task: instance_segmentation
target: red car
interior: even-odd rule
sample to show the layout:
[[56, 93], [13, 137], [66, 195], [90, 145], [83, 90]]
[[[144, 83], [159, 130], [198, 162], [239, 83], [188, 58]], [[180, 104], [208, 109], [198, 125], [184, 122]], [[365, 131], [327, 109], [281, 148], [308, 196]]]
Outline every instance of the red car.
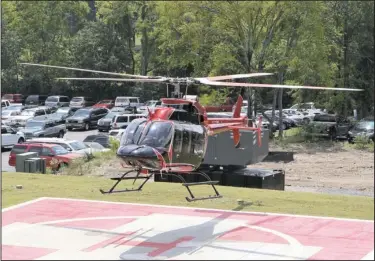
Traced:
[[112, 109], [114, 106], [114, 100], [102, 100], [100, 101], [94, 105], [92, 106], [98, 108], [103, 108]]
[[21, 94], [6, 94], [2, 96], [2, 99], [7, 100], [9, 100], [10, 103], [24, 103], [24, 99], [25, 100], [23, 95]]
[[[38, 152], [38, 157], [46, 159], [46, 167], [50, 167], [54, 170], [58, 170], [61, 166], [65, 165], [69, 165], [72, 160], [83, 156], [82, 154], [72, 153], [67, 150], [61, 146], [56, 144], [36, 143], [25, 143], [19, 144], [14, 145], [12, 150], [9, 156], [9, 160], [8, 164], [11, 166], [16, 166], [16, 155], [27, 152]], [[55, 158], [54, 162], [51, 161]]]

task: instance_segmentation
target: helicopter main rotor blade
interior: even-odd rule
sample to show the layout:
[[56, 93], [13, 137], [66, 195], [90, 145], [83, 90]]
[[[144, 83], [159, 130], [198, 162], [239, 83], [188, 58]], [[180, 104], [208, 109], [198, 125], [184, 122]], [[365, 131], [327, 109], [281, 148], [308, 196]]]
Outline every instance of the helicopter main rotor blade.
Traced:
[[244, 78], [249, 78], [254, 77], [265, 76], [274, 75], [274, 73], [251, 73], [247, 74], [239, 74], [233, 75], [215, 76], [211, 77], [195, 78], [195, 79], [199, 81], [204, 80], [216, 81], [225, 80], [230, 80]]
[[103, 71], [94, 70], [77, 68], [60, 66], [48, 65], [43, 64], [27, 63], [20, 63], [20, 65], [26, 65], [35, 66], [52, 68], [63, 69], [71, 70], [88, 72], [99, 73], [104, 74], [121, 76], [128, 77], [138, 78], [142, 79], [157, 78], [161, 78], [158, 76], [154, 77], [138, 75], [134, 75], [122, 73], [107, 72]]
[[69, 80], [88, 81], [107, 81], [126, 82], [148, 82], [155, 83], [164, 82], [168, 80], [164, 78], [158, 79], [130, 79], [112, 78], [71, 78], [67, 77], [69, 78], [56, 78], [54, 79], [61, 80]]
[[363, 91], [363, 89], [340, 88], [327, 87], [311, 86], [306, 86], [288, 85], [268, 84], [248, 83], [223, 82], [219, 82], [206, 80], [201, 80], [201, 83], [204, 84], [213, 86], [234, 87], [246, 87], [267, 88], [280, 88], [299, 89], [303, 89], [322, 90], [343, 91]]

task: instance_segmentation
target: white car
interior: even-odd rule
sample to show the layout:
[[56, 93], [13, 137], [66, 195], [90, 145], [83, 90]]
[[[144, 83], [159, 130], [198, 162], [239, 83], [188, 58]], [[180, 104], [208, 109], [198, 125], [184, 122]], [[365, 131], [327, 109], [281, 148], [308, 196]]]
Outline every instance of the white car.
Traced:
[[15, 116], [19, 115], [20, 113], [21, 112], [10, 110], [2, 110], [2, 114], [1, 119], [3, 120], [7, 120], [12, 117]]
[[84, 142], [84, 143], [91, 151], [91, 153], [98, 152], [106, 152], [111, 150], [107, 148], [106, 148], [100, 144], [96, 142]]
[[26, 124], [26, 123], [28, 120], [37, 116], [46, 115], [47, 113], [45, 109], [43, 108], [34, 108], [30, 109], [27, 109], [22, 111], [20, 115], [15, 116], [11, 119], [10, 124], [18, 127], [22, 126], [23, 128]]
[[92, 150], [86, 146], [83, 142], [75, 140], [69, 140], [62, 138], [33, 138], [28, 141], [29, 142], [33, 142], [48, 143], [57, 144], [61, 146], [67, 150], [71, 152], [82, 154], [91, 154]]
[[115, 130], [110, 130], [109, 132], [109, 136], [111, 136], [117, 139], [117, 140], [121, 140], [121, 138], [126, 129], [113, 129]]
[[14, 129], [8, 126], [2, 125], [1, 128], [1, 148], [5, 147], [9, 147], [19, 143], [23, 143], [25, 140], [24, 134], [21, 132], [17, 131]]

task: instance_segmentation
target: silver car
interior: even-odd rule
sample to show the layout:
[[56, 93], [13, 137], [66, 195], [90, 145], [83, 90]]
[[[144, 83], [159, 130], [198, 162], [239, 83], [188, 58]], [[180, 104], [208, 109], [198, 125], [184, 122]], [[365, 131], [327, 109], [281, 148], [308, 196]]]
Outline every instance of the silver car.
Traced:
[[69, 99], [69, 97], [65, 96], [50, 96], [46, 99], [45, 104], [45, 106], [52, 107], [68, 107], [70, 102]]

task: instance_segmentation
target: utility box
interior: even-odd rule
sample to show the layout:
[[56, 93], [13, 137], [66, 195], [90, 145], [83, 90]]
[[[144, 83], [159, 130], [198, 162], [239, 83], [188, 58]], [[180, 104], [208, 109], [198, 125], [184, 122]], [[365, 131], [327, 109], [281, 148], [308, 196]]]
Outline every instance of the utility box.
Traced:
[[40, 158], [40, 173], [45, 174], [46, 174], [46, 159], [42, 158]]
[[24, 161], [24, 172], [30, 173], [34, 173], [38, 172], [39, 162], [39, 158], [29, 158]]
[[24, 161], [30, 158], [34, 158], [38, 156], [38, 153], [36, 152], [25, 152], [27, 153], [23, 153], [16, 155], [16, 172], [25, 172], [25, 165]]

